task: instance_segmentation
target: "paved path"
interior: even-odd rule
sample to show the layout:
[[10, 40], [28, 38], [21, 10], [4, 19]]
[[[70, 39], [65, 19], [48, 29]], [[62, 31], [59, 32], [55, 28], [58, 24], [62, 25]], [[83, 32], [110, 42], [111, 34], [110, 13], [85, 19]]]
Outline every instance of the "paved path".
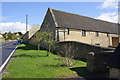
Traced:
[[19, 43], [17, 41], [13, 41], [15, 42], [12, 42], [0, 44], [0, 66], [2, 66], [2, 64], [3, 64], [10, 54], [15, 48]]

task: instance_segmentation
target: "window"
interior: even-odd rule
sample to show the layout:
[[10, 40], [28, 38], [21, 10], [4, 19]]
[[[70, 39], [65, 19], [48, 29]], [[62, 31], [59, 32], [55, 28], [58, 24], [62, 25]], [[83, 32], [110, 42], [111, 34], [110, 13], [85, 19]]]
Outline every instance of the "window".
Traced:
[[107, 37], [109, 37], [109, 33], [107, 33]]
[[68, 29], [68, 36], [69, 34], [70, 32], [68, 27]]
[[100, 43], [95, 43], [95, 45], [100, 46]]
[[99, 32], [97, 30], [95, 33], [97, 37], [99, 36]]
[[82, 30], [82, 36], [86, 36], [86, 31], [84, 30]]

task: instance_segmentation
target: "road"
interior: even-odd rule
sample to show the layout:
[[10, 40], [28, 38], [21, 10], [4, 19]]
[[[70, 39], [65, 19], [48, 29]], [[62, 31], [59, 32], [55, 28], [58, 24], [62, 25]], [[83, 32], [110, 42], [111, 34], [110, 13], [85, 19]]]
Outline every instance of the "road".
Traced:
[[12, 42], [0, 44], [0, 66], [2, 66], [2, 65], [8, 57], [10, 54], [15, 48], [19, 43], [16, 41], [14, 41]]

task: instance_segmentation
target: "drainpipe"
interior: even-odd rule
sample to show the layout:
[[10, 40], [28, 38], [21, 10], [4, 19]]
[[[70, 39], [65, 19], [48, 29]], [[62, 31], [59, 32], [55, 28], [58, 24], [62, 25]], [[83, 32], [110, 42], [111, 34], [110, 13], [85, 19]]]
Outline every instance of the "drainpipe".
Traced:
[[118, 22], [118, 32], [119, 42], [120, 44], [120, 24]]
[[59, 28], [57, 28], [57, 41], [59, 41]]

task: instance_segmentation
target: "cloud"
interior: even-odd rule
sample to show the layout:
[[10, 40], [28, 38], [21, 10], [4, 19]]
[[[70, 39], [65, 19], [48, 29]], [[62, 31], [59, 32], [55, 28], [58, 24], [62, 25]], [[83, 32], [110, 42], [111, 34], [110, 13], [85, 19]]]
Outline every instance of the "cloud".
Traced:
[[118, 21], [118, 14], [114, 12], [112, 13], [103, 13], [95, 19], [105, 20], [105, 21], [117, 23]]
[[[3, 30], [1, 32], [3, 33], [11, 31], [12, 32], [20, 32], [25, 33], [26, 31], [26, 24], [25, 23], [17, 22], [8, 22], [4, 23], [0, 23], [0, 30]], [[28, 29], [30, 29], [30, 25], [28, 25]]]
[[9, 17], [0, 17], [0, 21], [7, 20], [11, 18], [11, 16], [7, 16]]
[[100, 7], [100, 8], [104, 9], [103, 8], [105, 9], [110, 8], [118, 8], [118, 0], [105, 0]]
[[0, 21], [5, 20], [5, 18], [0, 17]]

